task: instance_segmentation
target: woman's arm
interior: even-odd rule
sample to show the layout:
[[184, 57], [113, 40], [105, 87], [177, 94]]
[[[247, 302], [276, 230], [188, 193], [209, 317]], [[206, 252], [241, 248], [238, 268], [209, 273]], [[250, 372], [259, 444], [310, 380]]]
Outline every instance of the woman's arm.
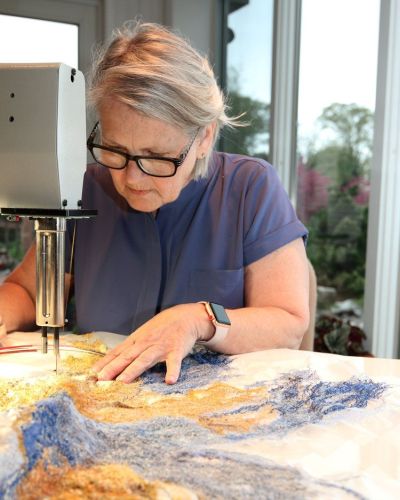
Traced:
[[33, 244], [22, 261], [0, 286], [0, 314], [3, 325], [2, 328], [2, 333], [18, 330], [31, 330], [35, 322], [35, 289], [36, 285], [35, 278], [35, 247]]
[[229, 333], [223, 343], [219, 346], [218, 351], [230, 354], [235, 354], [273, 348], [299, 348], [304, 334], [307, 329], [309, 321], [309, 274], [308, 263], [302, 239], [298, 239], [249, 265], [245, 271], [245, 308], [230, 310], [226, 310], [232, 325]]

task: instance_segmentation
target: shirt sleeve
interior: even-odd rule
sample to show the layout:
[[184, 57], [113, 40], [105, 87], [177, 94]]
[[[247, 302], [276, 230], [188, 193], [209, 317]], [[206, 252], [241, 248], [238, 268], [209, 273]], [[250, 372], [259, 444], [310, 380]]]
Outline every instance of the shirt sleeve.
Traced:
[[259, 259], [298, 238], [303, 238], [305, 242], [308, 232], [297, 216], [288, 196], [281, 183], [275, 168], [260, 159], [257, 163], [258, 168], [254, 169], [254, 173], [249, 181], [247, 188], [244, 218], [244, 264], [247, 265]]

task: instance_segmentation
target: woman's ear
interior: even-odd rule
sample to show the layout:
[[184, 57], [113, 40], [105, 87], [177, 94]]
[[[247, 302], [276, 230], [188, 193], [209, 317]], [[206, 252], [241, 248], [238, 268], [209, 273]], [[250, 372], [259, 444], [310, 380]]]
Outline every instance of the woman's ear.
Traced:
[[197, 155], [198, 159], [203, 158], [207, 155], [209, 151], [212, 147], [214, 143], [216, 126], [215, 121], [205, 127], [201, 132], [199, 144], [197, 150]]

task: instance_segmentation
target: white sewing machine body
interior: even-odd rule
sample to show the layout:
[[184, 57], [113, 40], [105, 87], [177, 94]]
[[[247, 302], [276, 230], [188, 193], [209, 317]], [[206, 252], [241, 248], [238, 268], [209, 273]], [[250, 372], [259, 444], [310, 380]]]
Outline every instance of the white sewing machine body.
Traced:
[[64, 64], [54, 63], [50, 64], [0, 64], [0, 207], [18, 209], [76, 209], [80, 205], [83, 175], [86, 168], [86, 151], [85, 142], [86, 132], [85, 81], [82, 73]]
[[86, 125], [85, 84], [83, 74], [75, 69], [61, 63], [39, 64], [0, 64], [0, 214], [12, 218], [18, 216], [35, 219], [36, 241], [36, 324], [42, 327], [42, 352], [47, 353], [47, 328], [54, 328], [54, 352], [56, 356], [56, 371], [59, 354], [59, 329], [64, 326], [65, 314], [64, 288], [66, 219], [90, 217], [97, 211], [80, 209], [84, 173], [86, 168]]

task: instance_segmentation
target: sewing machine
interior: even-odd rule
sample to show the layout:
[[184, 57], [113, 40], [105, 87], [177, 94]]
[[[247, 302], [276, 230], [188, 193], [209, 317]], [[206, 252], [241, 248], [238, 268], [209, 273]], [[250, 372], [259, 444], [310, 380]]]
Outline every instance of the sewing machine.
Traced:
[[96, 215], [96, 210], [82, 210], [81, 203], [83, 177], [86, 167], [86, 140], [85, 83], [82, 73], [63, 64], [0, 64], [0, 214], [11, 220], [16, 220], [20, 217], [28, 217], [34, 221], [36, 234], [36, 323], [42, 330], [42, 352], [47, 354], [48, 348], [47, 336], [49, 329], [53, 329], [57, 372], [59, 353], [59, 332], [65, 323], [64, 277], [65, 267], [65, 236], [67, 219], [87, 218]]

